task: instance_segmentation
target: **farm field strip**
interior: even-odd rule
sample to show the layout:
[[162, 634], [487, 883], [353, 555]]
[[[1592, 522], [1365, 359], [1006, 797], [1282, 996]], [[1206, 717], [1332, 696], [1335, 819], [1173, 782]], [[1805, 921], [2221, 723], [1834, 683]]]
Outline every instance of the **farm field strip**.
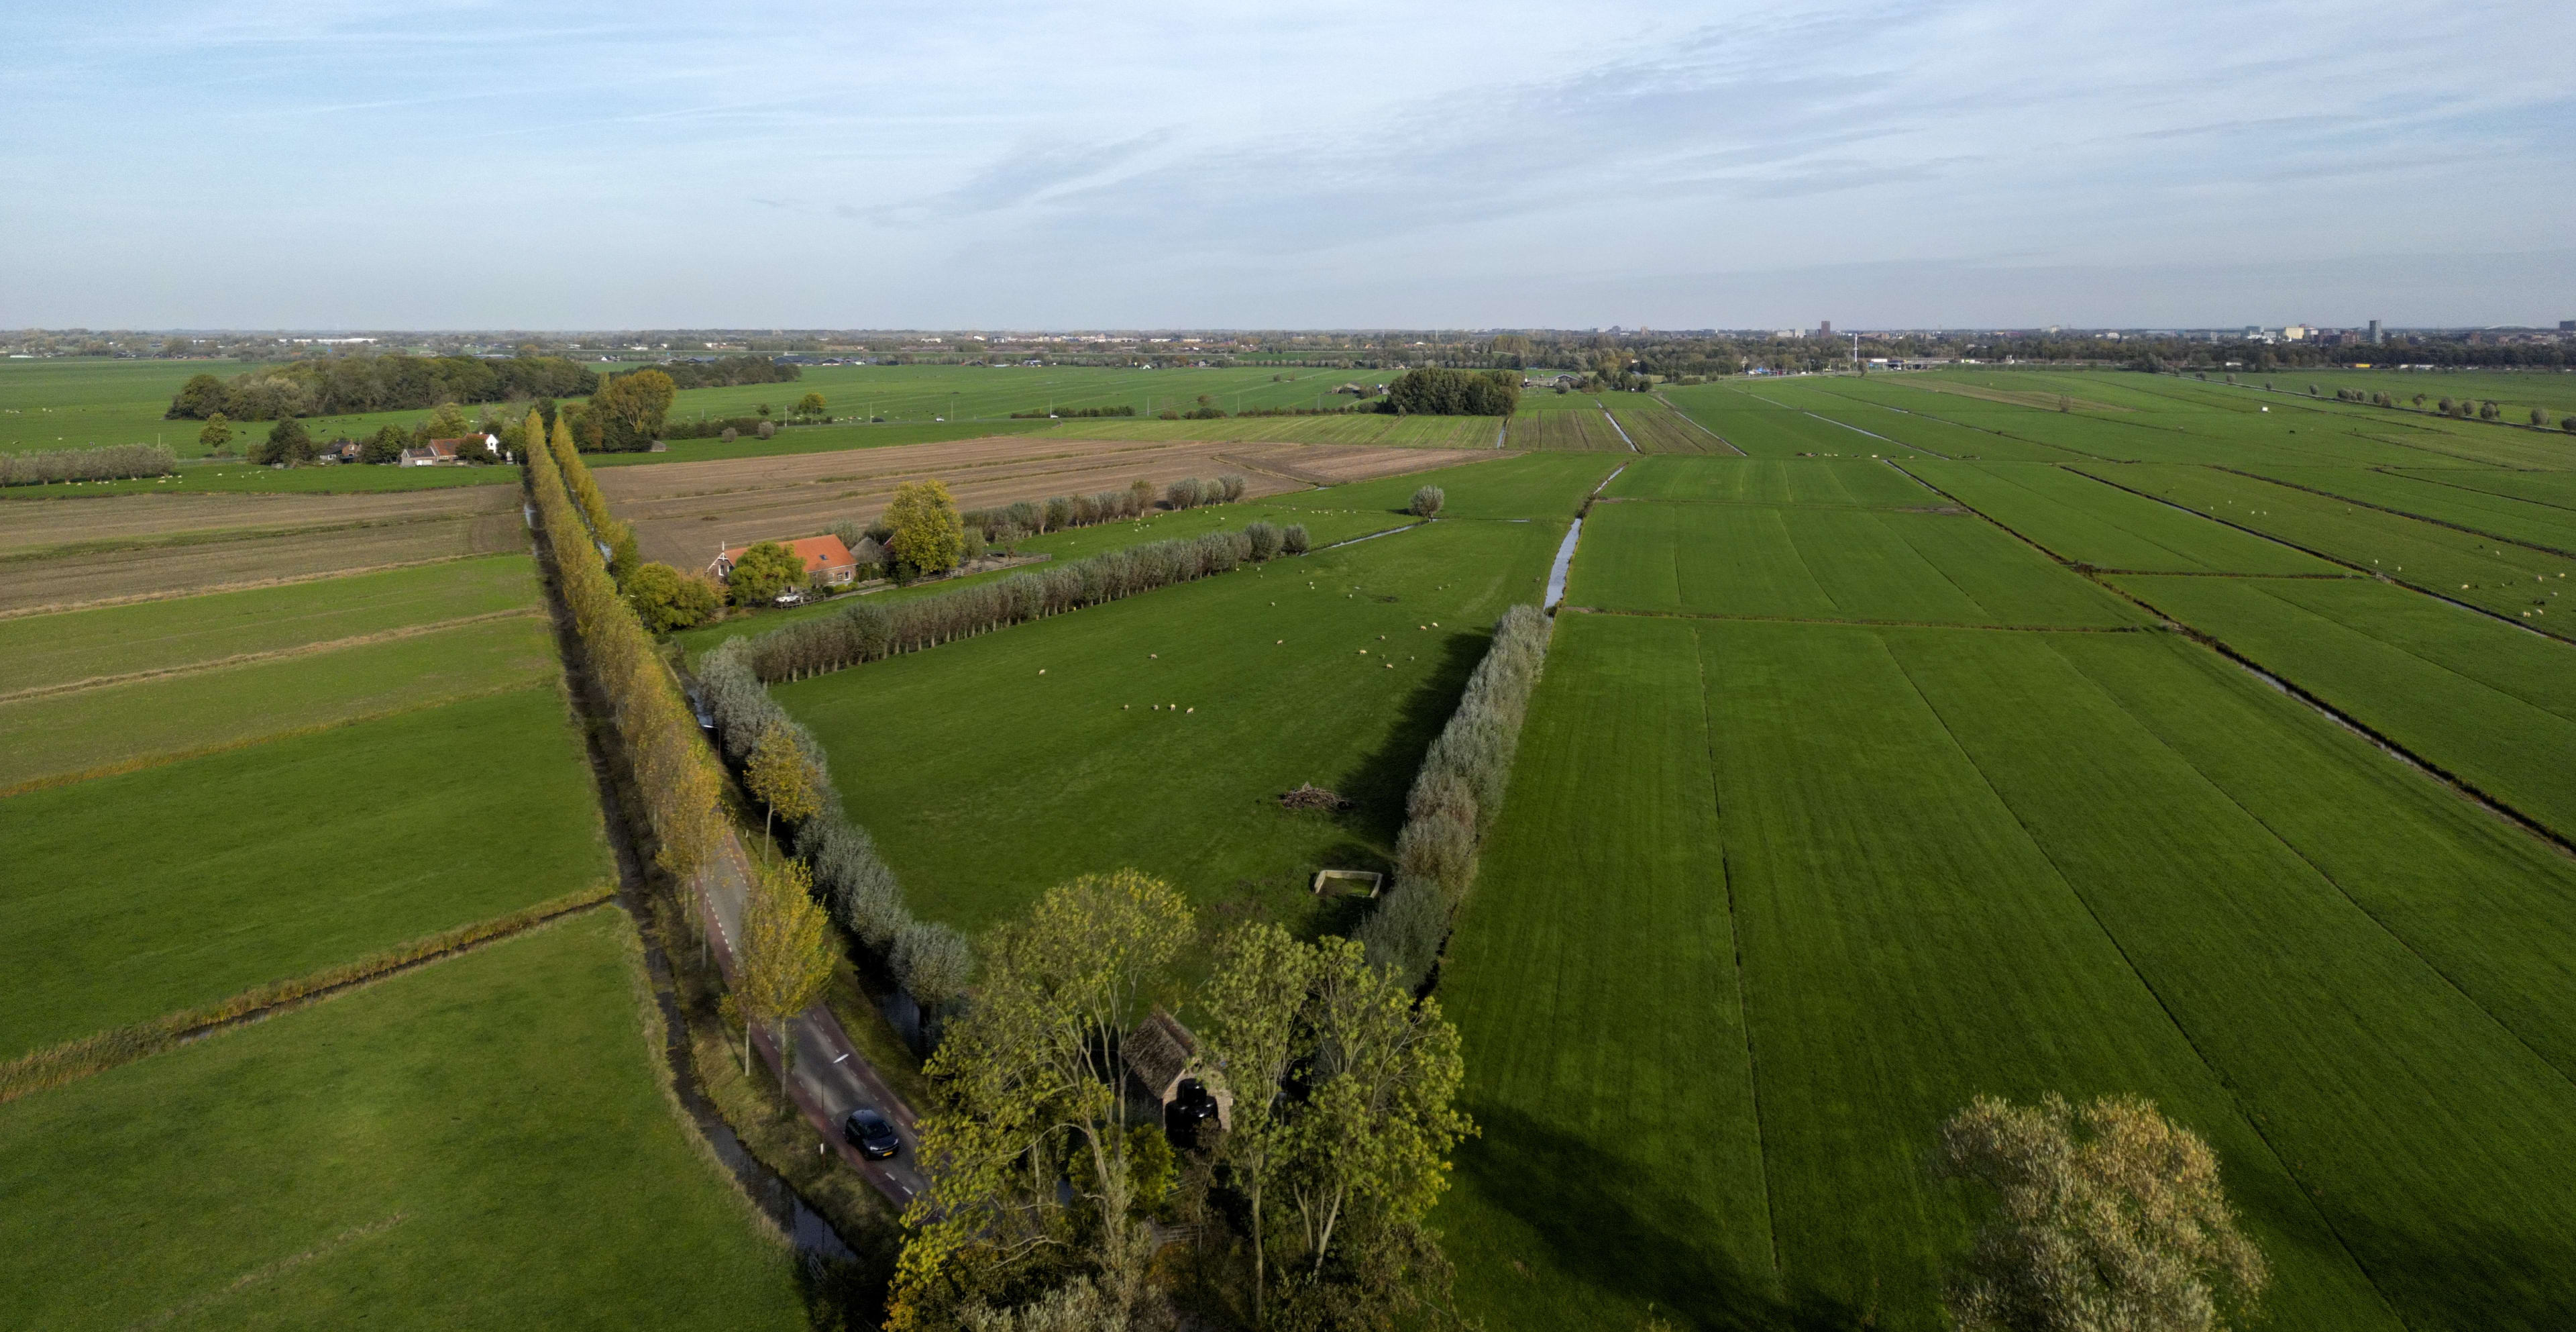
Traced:
[[1490, 448], [1504, 424], [1503, 418], [1399, 416], [1375, 412], [1312, 416], [1231, 418], [1197, 421], [1132, 420], [1124, 418], [1057, 423], [1037, 438], [1210, 443], [1305, 443], [1371, 447]]
[[1437, 1212], [1467, 1309], [1499, 1327], [1597, 1328], [1646, 1318], [1648, 1304], [1717, 1327], [1778, 1298], [1754, 1083], [1738, 981], [1695, 631], [1680, 623], [1567, 614], [1557, 622], [1547, 671], [1531, 708], [1508, 801], [1483, 854], [1484, 869], [1444, 961], [1440, 1001], [1461, 1027], [1469, 1079], [1461, 1100], [1482, 1132], [1459, 1149], [1457, 1186]]
[[2217, 469], [2161, 466], [2125, 468], [2089, 464], [2079, 470], [2127, 490], [2163, 500], [2341, 563], [2560, 637], [2576, 637], [2576, 614], [2565, 627], [2546, 621], [2545, 614], [2576, 560]]
[[233, 539], [249, 539], [517, 511], [516, 495], [497, 489], [467, 488], [438, 491], [371, 495], [270, 496], [155, 493], [147, 495], [0, 502], [0, 556], [14, 563], [28, 559]]
[[[2309, 1326], [2396, 1327], [2332, 1233], [2147, 982], [1957, 736], [1926, 669], [1945, 655], [2037, 659], [2062, 640], [2154, 646], [2151, 635], [1983, 635], [1948, 631], [1733, 624], [1698, 626], [1728, 881], [1732, 889], [1780, 1266], [1795, 1305], [1900, 1328], [1940, 1327], [1934, 1297], [1941, 1261], [1966, 1241], [1966, 1195], [1930, 1179], [1921, 1163], [1943, 1120], [1974, 1096], [2142, 1092], [2220, 1151], [2231, 1195], [2277, 1268], [2276, 1306]], [[1579, 820], [1601, 805], [1597, 797], [1555, 818]]]
[[2046, 464], [1909, 461], [1901, 467], [2062, 560], [2103, 569], [2201, 572], [2348, 575], [2344, 568], [2293, 548], [2117, 488], [2082, 473]]
[[1608, 498], [1686, 502], [1720, 502], [1786, 506], [1827, 505], [1858, 507], [1935, 507], [1942, 497], [1887, 462], [1862, 459], [1753, 459], [1749, 458], [1665, 459], [1647, 458], [1626, 467], [1604, 493]]
[[2123, 575], [2114, 585], [2305, 691], [2435, 767], [2576, 843], [2576, 778], [2560, 759], [2576, 745], [2575, 647], [2378, 580], [2189, 579]]
[[[1703, 447], [1695, 451], [1733, 456], [1748, 456], [1705, 424], [1659, 393], [1655, 397], [1661, 407], [1681, 420], [1688, 431], [1693, 431], [1704, 437]], [[1690, 452], [1695, 450], [1675, 448], [1679, 452]]]
[[483, 557], [320, 581], [0, 620], [0, 697], [88, 680], [181, 668], [259, 653], [271, 653], [443, 622], [540, 607], [534, 565], [524, 557]]
[[[785, 1247], [766, 1235], [722, 1169], [691, 1139], [666, 1091], [638, 1011], [646, 985], [620, 913], [598, 910], [0, 1108], [0, 1321], [15, 1326], [109, 1330], [151, 1325], [448, 1327], [606, 1322], [636, 1328], [805, 1327]], [[105, 1267], [126, 1274], [112, 1283], [71, 1278]], [[567, 1207], [567, 1199], [616, 1199], [616, 1205]]]
[[1611, 409], [1609, 413], [1639, 451], [1649, 453], [1675, 453], [1689, 455], [1731, 454], [1735, 452], [1720, 439], [1688, 417], [1666, 405], [1651, 408], [1621, 407]]
[[[1239, 900], [1302, 929], [1353, 909], [1307, 893], [1303, 877], [1322, 867], [1381, 868], [1390, 852], [1407, 785], [1486, 644], [1491, 623], [1514, 601], [1536, 601], [1562, 522], [1438, 522], [1375, 541], [1270, 563], [773, 689], [826, 746], [844, 801], [874, 835], [922, 916], [974, 930], [1023, 907], [1050, 883], [1106, 865], [1132, 865], [1173, 881], [1206, 905]], [[1338, 816], [1284, 812], [1276, 796], [1310, 780], [1357, 802]], [[1155, 811], [1144, 821], [1100, 819], [1107, 806]]]
[[2089, 582], [2054, 565], [1995, 526], [1973, 516], [1860, 509], [1791, 509], [1754, 506], [1621, 503], [1595, 508], [1567, 595], [1569, 604], [1615, 610], [1688, 612], [1761, 618], [2093, 628], [2127, 628], [2144, 623], [2138, 613]]
[[2485, 490], [2376, 469], [2263, 467], [2242, 469], [2269, 481], [2560, 554], [2576, 556], [2576, 512]]
[[20, 1000], [0, 1011], [0, 1058], [213, 1001], [580, 890], [612, 875], [580, 741], [552, 684], [537, 684], [0, 799], [0, 840], [11, 846], [12, 870], [0, 889], [0, 959]]
[[1596, 451], [1630, 453], [1637, 451], [1615, 430], [1613, 421], [1595, 402], [1590, 411], [1560, 410], [1530, 413], [1513, 417], [1506, 443], [1515, 448], [1550, 451]]
[[347, 648], [0, 702], [0, 792], [219, 750], [273, 736], [404, 711], [553, 678], [558, 670], [547, 623], [537, 615], [473, 621], [412, 636]]

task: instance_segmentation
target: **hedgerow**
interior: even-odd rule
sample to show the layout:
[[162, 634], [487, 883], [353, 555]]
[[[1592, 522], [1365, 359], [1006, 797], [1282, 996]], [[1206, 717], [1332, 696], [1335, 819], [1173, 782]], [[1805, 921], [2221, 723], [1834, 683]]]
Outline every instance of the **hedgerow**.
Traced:
[[560, 417], [548, 448], [528, 449], [528, 478], [563, 595], [632, 766], [656, 848], [656, 861], [677, 879], [688, 881], [712, 852], [724, 830], [718, 800], [723, 783], [676, 682], [657, 655], [651, 637], [620, 593], [570, 496], [575, 489], [587, 495], [603, 518], [607, 510]]
[[[795, 680], [860, 664], [1230, 570], [1256, 558], [1254, 537], [1246, 530], [1166, 540], [1092, 556], [893, 605], [863, 601], [835, 615], [792, 624], [748, 640], [749, 667], [761, 684]], [[1303, 526], [1293, 526], [1281, 534], [1282, 549], [1303, 553]]]
[[1393, 969], [1417, 987], [1428, 976], [1451, 926], [1473, 888], [1479, 848], [1502, 806], [1529, 701], [1543, 672], [1552, 622], [1533, 606], [1512, 607], [1497, 624], [1489, 650], [1469, 678], [1453, 716], [1427, 752], [1407, 801], [1406, 820], [1397, 840], [1395, 883], [1356, 933], [1372, 964]]
[[140, 443], [89, 448], [0, 454], [0, 484], [6, 486], [135, 478], [170, 474], [176, 471], [176, 453], [166, 446]]

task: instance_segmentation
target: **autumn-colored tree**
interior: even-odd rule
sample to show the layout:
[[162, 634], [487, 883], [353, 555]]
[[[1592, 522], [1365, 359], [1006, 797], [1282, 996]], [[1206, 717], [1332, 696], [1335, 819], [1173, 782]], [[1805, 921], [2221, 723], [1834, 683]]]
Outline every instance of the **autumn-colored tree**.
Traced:
[[810, 872], [798, 861], [761, 865], [749, 886], [743, 915], [734, 1000], [745, 1023], [747, 1063], [750, 1023], [768, 1024], [781, 1053], [782, 1065], [792, 1063], [793, 1045], [785, 1039], [785, 1023], [816, 1001], [830, 980], [835, 960], [828, 914], [812, 895]]
[[772, 818], [783, 817], [795, 824], [811, 817], [820, 810], [819, 774], [787, 726], [774, 722], [762, 731], [746, 765], [746, 786], [768, 809], [763, 829], [767, 832]]
[[921, 574], [940, 574], [956, 567], [963, 556], [963, 523], [948, 488], [938, 479], [900, 484], [883, 516], [894, 532], [888, 546], [896, 559]]
[[819, 417], [825, 414], [827, 407], [826, 399], [819, 392], [809, 391], [798, 400], [794, 412], [800, 417], [808, 418]]
[[1947, 1305], [1966, 1332], [2215, 1332], [2250, 1318], [2270, 1275], [2264, 1256], [2240, 1231], [2220, 1184], [2216, 1157], [2199, 1137], [2164, 1118], [2150, 1101], [2134, 1096], [2101, 1097], [2076, 1108], [2052, 1092], [2031, 1108], [1981, 1096], [1944, 1126], [1937, 1169], [1944, 1176], [1973, 1181], [1992, 1193], [1990, 1208], [1971, 1251], [1949, 1282]]

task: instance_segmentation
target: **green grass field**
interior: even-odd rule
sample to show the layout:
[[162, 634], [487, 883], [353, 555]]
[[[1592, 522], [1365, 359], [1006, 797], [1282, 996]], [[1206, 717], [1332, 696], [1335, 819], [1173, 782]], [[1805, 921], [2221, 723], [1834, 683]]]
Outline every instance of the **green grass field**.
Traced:
[[[1929, 1326], [1939, 1260], [1965, 1242], [1962, 1201], [1921, 1169], [1939, 1120], [1975, 1093], [2143, 1091], [2219, 1147], [2232, 1194], [2277, 1267], [2276, 1324], [2358, 1327], [2412, 1326], [2552, 1326], [2576, 1298], [2550, 1261], [2576, 1234], [2566, 1007], [2576, 868], [2177, 637], [1637, 621], [1564, 616], [1505, 814], [1443, 982], [1467, 1038], [1471, 1097], [1488, 1137], [1462, 1151], [1459, 1192], [1443, 1208], [1469, 1309], [1517, 1327], [1591, 1327], [1650, 1302], [1690, 1326]], [[1724, 962], [1729, 902], [1748, 1050], [1738, 1051]], [[1759, 1169], [1741, 1158], [1747, 1104], [1759, 1104]]]
[[0, 959], [20, 1000], [0, 1009], [0, 1057], [208, 1002], [444, 930], [572, 893], [611, 874], [581, 748], [555, 687], [540, 685], [0, 799], [0, 839], [10, 847], [12, 872], [0, 881]]
[[2349, 571], [2310, 554], [2060, 467], [2028, 464], [1989, 464], [1912, 460], [1904, 467], [1947, 494], [2064, 560], [2115, 570], [2341, 575]]
[[[2409, 473], [2348, 467], [2340, 468], [2268, 468], [2248, 469], [2268, 480], [2345, 499], [2555, 553], [2576, 556], [2576, 511], [2480, 488], [2475, 482], [2494, 479], [2496, 473], [2458, 469]], [[2527, 473], [2511, 473], [2509, 484], [2522, 482]]]
[[1941, 498], [1888, 463], [1873, 460], [1709, 459], [1647, 458], [1632, 462], [1603, 493], [1615, 498], [1743, 503], [1763, 505], [1813, 505], [1870, 507], [1935, 507]]
[[2204, 513], [2219, 521], [2271, 537], [2344, 564], [2507, 617], [2529, 621], [2534, 628], [2563, 637], [2576, 637], [2576, 615], [2564, 626], [2546, 621], [2545, 612], [2568, 572], [2576, 567], [2576, 557], [2537, 550], [2241, 475], [2200, 467], [2088, 465], [2079, 470], [2122, 487]]
[[1569, 604], [1609, 609], [1747, 617], [1983, 625], [2121, 628], [2144, 622], [2133, 610], [1974, 515], [1845, 508], [1780, 508], [1751, 505], [1625, 503], [1596, 507], [1586, 527], [1567, 592]]
[[[1168, 878], [1201, 904], [1267, 915], [1307, 930], [1336, 920], [1306, 889], [1317, 868], [1384, 868], [1421, 753], [1448, 716], [1494, 620], [1513, 602], [1535, 601], [1562, 524], [1447, 520], [1377, 540], [1289, 559], [777, 688], [774, 695], [825, 743], [845, 806], [873, 832], [918, 913], [973, 930], [1020, 909], [1053, 882], [1130, 865]], [[1340, 815], [1283, 812], [1276, 796], [1311, 781], [1358, 803]]]
[[657, 1077], [637, 1013], [643, 986], [622, 916], [605, 909], [0, 1108], [0, 1323], [27, 1328], [557, 1326], [803, 1328], [785, 1250], [759, 1235], [745, 1204], [702, 1149], [693, 1148]]
[[0, 702], [0, 790], [245, 743], [294, 731], [441, 703], [554, 678], [558, 671], [547, 623], [533, 611], [525, 616], [478, 621], [355, 646]]
[[2121, 577], [2116, 584], [2169, 616], [2218, 638], [2233, 649], [2518, 811], [2576, 841], [2576, 776], [2561, 759], [2576, 745], [2576, 699], [2566, 688], [2576, 677], [2576, 648], [2373, 579], [2299, 580]]
[[532, 562], [521, 556], [491, 556], [298, 584], [0, 620], [0, 677], [13, 692], [98, 678], [185, 667], [247, 654], [279, 652], [448, 620], [537, 607], [540, 595]]
[[1503, 433], [1504, 420], [1490, 417], [1393, 416], [1373, 412], [1329, 415], [1168, 421], [1149, 418], [1063, 421], [1052, 426], [1045, 432], [1049, 438], [1231, 442], [1286, 442], [1383, 447], [1493, 448]]

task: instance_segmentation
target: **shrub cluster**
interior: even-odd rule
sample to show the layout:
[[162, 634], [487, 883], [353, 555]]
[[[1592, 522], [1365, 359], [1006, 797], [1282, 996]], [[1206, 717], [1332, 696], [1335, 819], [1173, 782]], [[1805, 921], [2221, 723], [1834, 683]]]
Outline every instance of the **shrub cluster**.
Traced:
[[1213, 480], [1191, 477], [1174, 481], [1166, 487], [1165, 502], [1168, 508], [1176, 511], [1210, 504], [1240, 501], [1248, 483], [1238, 474], [1225, 474]]
[[757, 416], [738, 416], [695, 421], [666, 421], [659, 437], [665, 440], [683, 439], [728, 438], [728, 433], [757, 433], [764, 424], [774, 426], [774, 422]]
[[[793, 680], [848, 667], [1234, 569], [1256, 556], [1267, 540], [1247, 530], [1160, 541], [1016, 574], [1010, 577], [892, 605], [863, 601], [836, 614], [791, 624], [749, 640], [746, 649], [754, 678], [763, 684]], [[1303, 554], [1308, 545], [1303, 525], [1293, 525], [1277, 532], [1278, 553]]]
[[1013, 412], [1009, 414], [1011, 419], [1022, 419], [1132, 417], [1136, 415], [1136, 408], [1132, 405]]
[[1406, 371], [1391, 382], [1383, 411], [1406, 414], [1508, 416], [1515, 411], [1522, 378], [1517, 371], [1505, 370], [1474, 372], [1435, 366]]
[[750, 642], [733, 638], [700, 660], [698, 682], [727, 758], [738, 765], [747, 762], [759, 738], [773, 727], [784, 729], [802, 753], [823, 789], [818, 812], [797, 827], [793, 851], [809, 865], [816, 885], [848, 934], [874, 955], [896, 982], [928, 1011], [935, 1011], [962, 993], [971, 972], [972, 954], [966, 937], [948, 926], [914, 919], [904, 901], [899, 880], [882, 859], [865, 829], [849, 821], [830, 783], [824, 752], [808, 731], [773, 700], [753, 668]]
[[1528, 703], [1543, 670], [1552, 622], [1532, 605], [1512, 607], [1498, 622], [1489, 651], [1469, 678], [1455, 713], [1428, 751], [1407, 801], [1406, 822], [1397, 840], [1395, 884], [1357, 933], [1371, 963], [1392, 969], [1416, 987], [1428, 976], [1452, 924], [1473, 886], [1481, 843], [1502, 805]]
[[656, 653], [652, 639], [619, 591], [571, 498], [565, 476], [595, 504], [597, 493], [560, 417], [548, 448], [529, 449], [527, 475], [564, 597], [627, 754], [657, 847], [655, 860], [677, 879], [689, 880], [712, 852], [724, 830], [718, 800], [722, 782], [677, 684]]
[[107, 480], [172, 474], [176, 469], [175, 452], [166, 446], [150, 444], [129, 444], [90, 448], [27, 452], [0, 455], [0, 486], [43, 484], [57, 482]]
[[1058, 495], [1039, 501], [1018, 501], [1008, 505], [964, 511], [960, 518], [968, 530], [982, 533], [987, 541], [1002, 541], [1020, 536], [1137, 518], [1153, 508], [1152, 486], [1140, 480], [1126, 490], [1103, 491], [1084, 495]]

